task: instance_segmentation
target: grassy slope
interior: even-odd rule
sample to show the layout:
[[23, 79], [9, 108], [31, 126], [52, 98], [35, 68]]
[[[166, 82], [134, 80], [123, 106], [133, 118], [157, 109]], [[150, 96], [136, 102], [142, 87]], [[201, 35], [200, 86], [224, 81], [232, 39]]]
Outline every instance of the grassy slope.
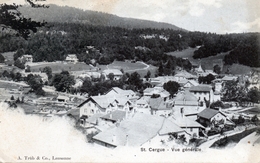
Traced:
[[[216, 62], [216, 63], [221, 61], [222, 59], [223, 61], [224, 56], [230, 52], [228, 52], [219, 54], [215, 56], [211, 56], [206, 58], [202, 58], [201, 60], [192, 58], [193, 54], [196, 49], [197, 48], [189, 48], [182, 51], [176, 52], [170, 52], [166, 54], [171, 55], [178, 57], [187, 58], [189, 59], [191, 63], [198, 64], [201, 62], [202, 66], [206, 68], [207, 69], [213, 69], [213, 63]], [[235, 74], [245, 74], [250, 72], [251, 70], [251, 68], [250, 67], [239, 64], [234, 64], [230, 66], [228, 65], [223, 66], [223, 73], [225, 73], [229, 68], [230, 73]]]

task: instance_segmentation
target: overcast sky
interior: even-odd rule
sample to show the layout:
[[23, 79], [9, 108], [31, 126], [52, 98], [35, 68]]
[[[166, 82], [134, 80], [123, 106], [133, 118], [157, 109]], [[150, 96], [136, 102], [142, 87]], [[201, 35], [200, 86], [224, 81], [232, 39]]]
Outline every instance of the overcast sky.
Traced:
[[[100, 11], [109, 13], [124, 17], [136, 18], [157, 21], [162, 22], [166, 22], [191, 31], [200, 31], [222, 33], [245, 32], [260, 32], [260, 0], [47, 0], [48, 3], [56, 4], [64, 6], [65, 5], [90, 10]], [[24, 3], [25, 0], [0, 0], [1, 1], [9, 2]]]

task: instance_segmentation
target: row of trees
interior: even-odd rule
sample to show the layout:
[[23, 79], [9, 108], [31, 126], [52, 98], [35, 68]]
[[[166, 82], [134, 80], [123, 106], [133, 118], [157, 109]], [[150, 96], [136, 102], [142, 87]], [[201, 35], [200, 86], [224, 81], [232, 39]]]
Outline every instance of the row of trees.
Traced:
[[238, 81], [229, 81], [225, 83], [223, 90], [223, 101], [230, 101], [245, 102], [249, 102], [258, 103], [260, 98], [260, 91], [258, 88], [254, 87], [250, 89], [249, 90], [247, 84], [245, 85], [239, 85]]

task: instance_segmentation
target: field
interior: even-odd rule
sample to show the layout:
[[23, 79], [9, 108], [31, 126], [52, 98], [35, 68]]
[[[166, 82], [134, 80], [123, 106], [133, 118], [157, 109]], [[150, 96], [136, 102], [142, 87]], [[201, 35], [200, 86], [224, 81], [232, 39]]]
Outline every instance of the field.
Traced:
[[[223, 60], [225, 55], [229, 53], [230, 52], [222, 53], [221, 53], [215, 56], [211, 56], [206, 58], [202, 58], [201, 60], [197, 59], [193, 59], [193, 56], [192, 58], [194, 51], [198, 48], [189, 48], [182, 51], [174, 52], [170, 52], [166, 54], [170, 55], [189, 59], [190, 62], [194, 64], [199, 64], [200, 62], [204, 69], [213, 69], [213, 63], [221, 63]], [[250, 72], [251, 70], [251, 68], [250, 67], [238, 64], [237, 64], [230, 65], [224, 65], [223, 68], [222, 73], [228, 72], [227, 71], [228, 69], [231, 74], [245, 74]]]
[[258, 107], [254, 107], [254, 108], [244, 111], [243, 112], [243, 113], [256, 115], [260, 115], [260, 108]]
[[132, 73], [136, 71], [137, 72], [143, 77], [146, 75], [148, 70], [151, 72], [151, 76], [153, 77], [157, 69], [157, 67], [150, 65], [148, 65], [142, 62], [131, 63], [131, 62], [114, 61], [114, 62], [108, 65], [100, 65], [101, 70], [110, 69], [124, 69], [122, 70], [126, 73]]
[[6, 53], [1, 53], [6, 59], [12, 61], [13, 63], [13, 56], [15, 52], [4, 52]]
[[41, 62], [39, 63], [35, 63], [29, 64], [31, 68], [31, 71], [34, 72], [39, 72], [41, 68], [42, 69], [47, 66], [51, 67], [53, 73], [58, 73], [62, 71], [62, 70], [67, 71], [76, 71], [89, 70], [93, 69], [92, 67], [84, 63], [80, 63], [72, 64], [74, 63], [52, 62]]

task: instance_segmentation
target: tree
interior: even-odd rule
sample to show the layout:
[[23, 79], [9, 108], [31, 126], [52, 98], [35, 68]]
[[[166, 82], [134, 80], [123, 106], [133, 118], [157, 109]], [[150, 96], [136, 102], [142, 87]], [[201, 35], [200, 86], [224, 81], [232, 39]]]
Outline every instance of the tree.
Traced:
[[91, 81], [87, 80], [84, 80], [83, 84], [80, 89], [80, 92], [88, 92], [86, 93], [90, 92], [92, 85]]
[[45, 72], [47, 75], [48, 76], [48, 80], [50, 80], [52, 77], [52, 71], [51, 67], [47, 66], [43, 68], [42, 72]]
[[258, 103], [260, 99], [260, 90], [259, 92], [258, 88], [254, 87], [255, 88], [251, 88], [248, 93], [247, 95], [251, 102], [256, 103]]
[[17, 59], [14, 63], [15, 66], [21, 69], [25, 69], [25, 67], [24, 63], [21, 62], [20, 59]]
[[[37, 28], [40, 27], [44, 26], [46, 23], [47, 22], [38, 22], [34, 21], [30, 18], [26, 18], [20, 13], [18, 9], [21, 5], [11, 4], [12, 5], [6, 4], [0, 4], [0, 25], [2, 29], [0, 30], [5, 31], [3, 30], [9, 31], [13, 31], [18, 36], [20, 36], [26, 39], [29, 37], [31, 32], [37, 33]], [[40, 7], [48, 7], [43, 5], [38, 4], [34, 3], [38, 1], [39, 0], [26, 0], [31, 6], [35, 8]]]
[[55, 76], [53, 78], [52, 84], [53, 84], [57, 91], [65, 92], [68, 91], [68, 93], [70, 89], [75, 83], [74, 77], [70, 75], [68, 71], [63, 71], [59, 74], [55, 74]]
[[147, 80], [151, 77], [151, 73], [148, 69], [146, 76], [145, 74], [146, 81], [149, 81]]
[[5, 59], [3, 55], [1, 53], [0, 56], [0, 63], [4, 63], [5, 61]]
[[241, 86], [239, 86], [237, 81], [226, 81], [222, 91], [223, 93], [223, 101], [234, 101], [241, 102], [246, 96], [247, 98], [247, 95], [245, 89]]
[[208, 74], [208, 75], [204, 77], [202, 76], [199, 77], [198, 80], [201, 85], [201, 83], [206, 84], [211, 84], [211, 83], [215, 78], [212, 74]]
[[219, 65], [215, 65], [213, 68], [213, 70], [215, 73], [220, 74], [221, 72], [221, 67]]
[[110, 80], [114, 80], [114, 74], [113, 73], [109, 73], [108, 76], [108, 77]]
[[45, 93], [42, 88], [43, 88], [43, 82], [40, 76], [30, 74], [28, 75], [27, 76], [27, 80], [28, 86], [29, 84], [31, 88], [36, 95], [45, 95]]
[[169, 92], [171, 97], [173, 97], [175, 93], [177, 93], [179, 89], [180, 86], [179, 83], [178, 83], [174, 81], [170, 81], [166, 83], [163, 85], [163, 87], [164, 89]]
[[213, 102], [210, 106], [210, 108], [214, 109], [223, 108], [224, 108], [224, 106], [223, 102], [219, 101], [215, 101], [217, 102]]
[[25, 71], [26, 72], [31, 72], [31, 69], [29, 65], [27, 65]]
[[135, 72], [133, 73], [132, 73], [128, 79], [127, 83], [131, 85], [135, 86], [135, 90], [141, 89], [141, 88], [143, 84], [142, 85], [142, 80], [140, 76], [141, 75], [136, 72]]

